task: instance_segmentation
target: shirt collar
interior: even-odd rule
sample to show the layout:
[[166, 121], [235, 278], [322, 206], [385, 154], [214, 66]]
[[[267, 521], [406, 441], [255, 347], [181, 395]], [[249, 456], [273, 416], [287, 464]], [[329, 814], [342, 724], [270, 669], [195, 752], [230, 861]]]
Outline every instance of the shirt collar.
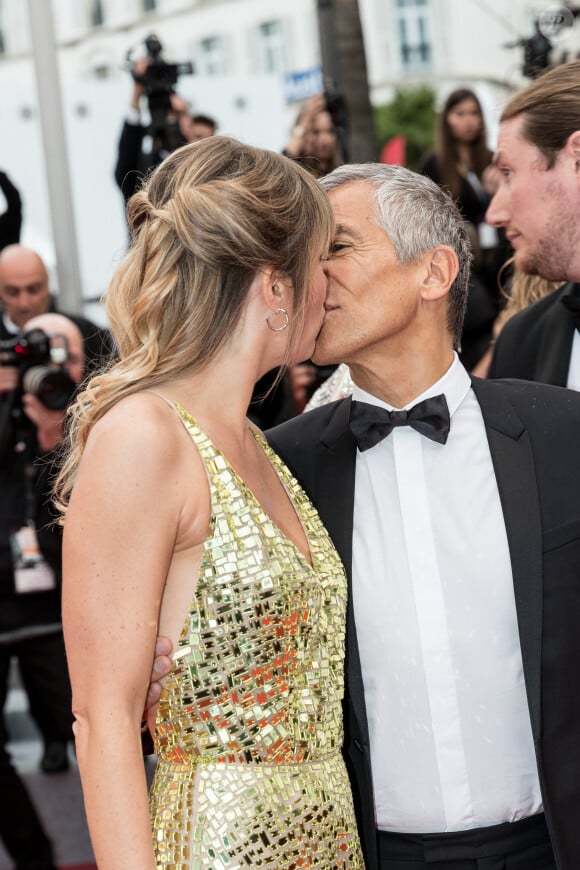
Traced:
[[[421, 394], [405, 405], [403, 409], [408, 409], [426, 399], [443, 393], [446, 399], [450, 415], [454, 414], [465, 398], [471, 388], [471, 381], [467, 372], [459, 360], [458, 356], [455, 351], [453, 361], [443, 376]], [[352, 394], [353, 400], [361, 401], [391, 410], [399, 410], [360, 388], [355, 383]]]

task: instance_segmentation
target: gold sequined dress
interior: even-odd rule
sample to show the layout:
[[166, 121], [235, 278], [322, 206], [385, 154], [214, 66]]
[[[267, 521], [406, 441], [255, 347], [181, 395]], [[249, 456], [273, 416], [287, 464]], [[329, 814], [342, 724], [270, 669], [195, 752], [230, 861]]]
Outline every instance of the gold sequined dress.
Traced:
[[349, 783], [341, 752], [346, 579], [340, 560], [313, 506], [277, 455], [257, 436], [293, 502], [309, 542], [312, 565], [278, 529], [224, 457], [184, 410], [175, 406], [203, 460], [209, 478], [212, 518], [194, 594], [159, 704], [155, 740], [158, 764], [149, 798], [157, 867], [185, 870], [236, 870], [240, 868], [297, 868], [363, 868]]

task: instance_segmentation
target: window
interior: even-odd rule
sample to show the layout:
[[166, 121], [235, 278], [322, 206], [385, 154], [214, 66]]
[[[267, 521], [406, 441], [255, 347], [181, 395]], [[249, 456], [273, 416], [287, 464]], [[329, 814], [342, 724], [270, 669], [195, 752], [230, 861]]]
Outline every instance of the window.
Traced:
[[284, 48], [284, 37], [282, 24], [278, 19], [260, 24], [258, 30], [258, 67], [260, 72], [267, 73], [279, 73], [284, 72], [285, 67]]
[[196, 71], [202, 75], [213, 76], [223, 75], [227, 73], [227, 62], [223, 39], [219, 37], [207, 37], [199, 41], [197, 56], [199, 60], [197, 66]]
[[103, 25], [104, 21], [104, 16], [102, 4], [101, 0], [92, 0], [91, 9], [91, 25], [94, 27], [98, 27]]
[[430, 34], [430, 13], [428, 0], [397, 0], [397, 24], [401, 62], [404, 71], [410, 73], [424, 71], [431, 67], [432, 55], [432, 48]]

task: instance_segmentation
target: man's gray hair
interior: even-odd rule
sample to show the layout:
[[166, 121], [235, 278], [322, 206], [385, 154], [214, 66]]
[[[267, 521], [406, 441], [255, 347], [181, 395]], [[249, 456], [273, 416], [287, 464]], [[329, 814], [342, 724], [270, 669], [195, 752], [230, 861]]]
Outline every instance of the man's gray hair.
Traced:
[[391, 240], [397, 257], [401, 263], [406, 264], [418, 261], [424, 254], [440, 245], [447, 245], [456, 252], [459, 262], [459, 271], [449, 293], [448, 326], [458, 344], [461, 333], [467, 300], [472, 256], [470, 242], [464, 219], [451, 197], [430, 179], [400, 166], [374, 163], [343, 165], [320, 179], [321, 186], [328, 192], [349, 183], [362, 182], [368, 183], [374, 192], [375, 220]]

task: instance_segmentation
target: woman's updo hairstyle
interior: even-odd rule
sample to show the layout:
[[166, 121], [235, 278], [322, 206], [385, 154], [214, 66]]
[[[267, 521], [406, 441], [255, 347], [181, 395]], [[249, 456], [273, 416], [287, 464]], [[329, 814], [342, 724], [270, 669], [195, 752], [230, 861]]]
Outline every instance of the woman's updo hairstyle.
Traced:
[[294, 297], [289, 342], [302, 331], [308, 276], [314, 259], [330, 239], [332, 223], [331, 210], [322, 191], [305, 170], [281, 155], [249, 146], [229, 138], [215, 136], [176, 150], [155, 171], [144, 188], [133, 196], [128, 205], [128, 218], [133, 238], [130, 251], [111, 282], [106, 304], [110, 323], [122, 359], [149, 348], [150, 359], [160, 380], [186, 368], [206, 365], [231, 336], [239, 320], [249, 286], [259, 268], [270, 267], [293, 283]]
[[332, 212], [324, 191], [302, 166], [281, 155], [247, 145], [228, 137], [214, 136], [177, 149], [157, 167], [141, 190], [127, 204], [132, 243], [110, 282], [105, 305], [118, 353], [118, 360], [109, 370], [91, 379], [70, 411], [70, 452], [57, 483], [60, 505], [64, 509], [89, 432], [95, 421], [124, 396], [155, 386], [187, 370], [198, 370], [208, 365], [233, 334], [240, 321], [248, 290], [258, 269], [269, 268], [292, 284], [293, 292], [292, 318], [288, 332], [288, 357], [302, 332], [310, 271], [315, 260], [329, 245], [333, 230]]

